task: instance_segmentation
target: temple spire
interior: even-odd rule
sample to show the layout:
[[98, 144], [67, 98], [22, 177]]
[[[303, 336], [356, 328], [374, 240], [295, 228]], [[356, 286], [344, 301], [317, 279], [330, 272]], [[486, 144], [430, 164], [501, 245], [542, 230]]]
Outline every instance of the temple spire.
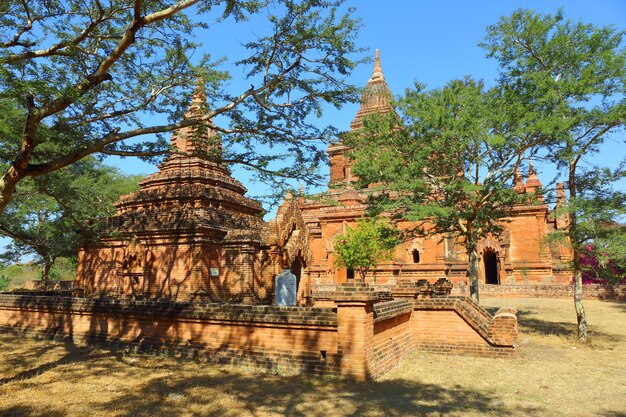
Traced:
[[[221, 156], [221, 144], [217, 135], [204, 122], [199, 125], [193, 126], [183, 128], [174, 132], [171, 137], [172, 145], [182, 152], [192, 154], [200, 151], [204, 153], [213, 153], [217, 157]], [[200, 117], [206, 114], [207, 109], [206, 102], [207, 97], [203, 77], [198, 77], [190, 105], [185, 113], [185, 118], [191, 118]]]
[[392, 95], [391, 91], [385, 79], [382, 69], [380, 56], [380, 52], [377, 48], [375, 52], [374, 66], [372, 75], [366, 84], [361, 97], [361, 106], [355, 118], [351, 123], [351, 129], [354, 130], [362, 127], [364, 117], [370, 114], [377, 113], [385, 113], [392, 110], [390, 102]]
[[369, 81], [367, 82], [371, 82], [380, 80], [385, 81], [384, 76], [381, 64], [380, 57], [380, 52], [377, 48], [375, 51], [375, 56], [374, 67], [372, 75]]
[[206, 92], [203, 78], [199, 76], [196, 82], [196, 86], [192, 98], [191, 103], [185, 115], [187, 117], [192, 117], [201, 115], [203, 107], [207, 106], [206, 105]]
[[[532, 164], [532, 162], [529, 162], [528, 177], [526, 181], [525, 188], [525, 192], [528, 194], [532, 193], [536, 193], [542, 189], [542, 185]], [[543, 196], [540, 192], [537, 195], [537, 200], [544, 202], [543, 201]]]

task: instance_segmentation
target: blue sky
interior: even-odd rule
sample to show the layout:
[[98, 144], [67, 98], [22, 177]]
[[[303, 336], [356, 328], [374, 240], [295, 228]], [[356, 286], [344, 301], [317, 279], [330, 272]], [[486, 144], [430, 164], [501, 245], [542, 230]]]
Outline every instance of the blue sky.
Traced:
[[[416, 81], [427, 84], [430, 88], [440, 87], [450, 80], [468, 75], [484, 80], [488, 85], [494, 81], [496, 74], [496, 63], [486, 58], [485, 53], [478, 45], [484, 36], [486, 27], [497, 22], [501, 16], [509, 15], [518, 8], [525, 8], [544, 13], [555, 13], [559, 8], [563, 9], [567, 18], [597, 25], [613, 25], [620, 29], [626, 29], [626, 0], [568, 1], [449, 1], [445, 2], [408, 0], [366, 1], [347, 0], [346, 5], [356, 7], [355, 16], [361, 18], [363, 25], [358, 38], [358, 44], [369, 49], [372, 56], [375, 49], [380, 49], [383, 69], [388, 83], [394, 94], [400, 94]], [[229, 22], [213, 26], [201, 36], [200, 41], [204, 43], [204, 49], [214, 57], [225, 57], [229, 60], [221, 68], [231, 71], [233, 78], [230, 85], [236, 89], [240, 86], [245, 89], [250, 84], [240, 75], [241, 70], [228, 64], [243, 56], [240, 44], [263, 31], [263, 22], [257, 19], [244, 24]], [[358, 104], [350, 104], [340, 110], [329, 109], [319, 123], [333, 125], [341, 130], [348, 130], [350, 122], [358, 109]], [[613, 137], [603, 148], [600, 158], [603, 164], [616, 165], [625, 155], [624, 136]], [[156, 170], [155, 166], [143, 163], [135, 159], [109, 160], [127, 173], [149, 173]], [[355, 70], [349, 81], [357, 85], [364, 85], [371, 75], [371, 64], [364, 64]], [[242, 181], [249, 189], [251, 194], [262, 193], [263, 186], [250, 182], [246, 173], [235, 167], [234, 176]], [[554, 172], [546, 167], [539, 177], [546, 183], [553, 178]], [[320, 167], [325, 172], [329, 171], [327, 167]]]

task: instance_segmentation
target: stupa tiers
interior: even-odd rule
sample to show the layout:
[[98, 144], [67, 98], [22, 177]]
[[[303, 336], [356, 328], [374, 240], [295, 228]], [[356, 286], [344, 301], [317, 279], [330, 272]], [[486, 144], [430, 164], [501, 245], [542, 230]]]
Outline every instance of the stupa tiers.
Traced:
[[[79, 251], [78, 260], [77, 285], [88, 294], [130, 295], [158, 298], [190, 299], [204, 297], [214, 300], [243, 301], [266, 296], [267, 292], [260, 286], [262, 241], [264, 226], [261, 203], [244, 196], [246, 188], [231, 176], [226, 166], [220, 163], [221, 147], [219, 136], [205, 126], [183, 128], [172, 135], [171, 142], [176, 151], [159, 166], [159, 171], [141, 181], [139, 191], [123, 196], [116, 202], [117, 214], [106, 220], [106, 235], [99, 242], [86, 245]], [[206, 107], [206, 96], [199, 86], [185, 117], [199, 116]]]

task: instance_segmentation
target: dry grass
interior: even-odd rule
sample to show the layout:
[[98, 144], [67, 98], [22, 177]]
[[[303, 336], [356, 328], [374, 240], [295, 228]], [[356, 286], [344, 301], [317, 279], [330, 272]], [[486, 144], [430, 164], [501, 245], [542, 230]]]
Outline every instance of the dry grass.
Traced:
[[487, 307], [510, 305], [518, 306], [521, 332], [518, 358], [512, 359], [482, 359], [414, 353], [398, 367], [379, 381], [361, 384], [326, 378], [299, 377], [262, 373], [249, 369], [212, 366], [167, 357], [135, 356], [123, 352], [89, 348], [45, 340], [18, 339], [11, 335], [0, 335], [0, 416], [231, 416], [482, 416], [589, 416], [626, 417], [626, 304], [586, 302], [593, 339], [589, 346], [578, 345], [572, 336], [574, 329], [572, 303], [568, 300], [491, 300], [483, 301]]

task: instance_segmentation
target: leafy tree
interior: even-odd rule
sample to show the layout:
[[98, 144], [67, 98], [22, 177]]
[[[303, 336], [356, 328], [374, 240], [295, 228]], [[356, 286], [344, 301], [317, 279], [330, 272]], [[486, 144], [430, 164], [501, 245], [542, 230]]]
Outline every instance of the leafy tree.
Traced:
[[[579, 207], [578, 199], [582, 190], [580, 178], [586, 157], [598, 152], [600, 146], [610, 134], [623, 129], [626, 123], [626, 102], [623, 95], [626, 90], [626, 51], [624, 47], [624, 32], [611, 27], [598, 27], [588, 24], [566, 20], [560, 11], [554, 15], [543, 15], [525, 10], [518, 10], [509, 17], [504, 17], [496, 24], [489, 27], [483, 45], [488, 50], [488, 56], [496, 59], [500, 67], [500, 81], [511, 100], [524, 109], [528, 126], [540, 132], [550, 140], [546, 142], [546, 159], [567, 171], [567, 184], [570, 202], [574, 207]], [[587, 339], [586, 319], [582, 299], [582, 276], [580, 257], [584, 233], [580, 230], [579, 211], [570, 209], [569, 237], [572, 245], [575, 292], [574, 300], [578, 323], [578, 337], [583, 341]]]
[[0, 236], [10, 237], [12, 241], [1, 255], [6, 260], [17, 262], [23, 255], [34, 254], [36, 262], [42, 265], [41, 279], [48, 280], [51, 276], [52, 267], [59, 257], [75, 258], [80, 241], [94, 236], [98, 231], [99, 223], [91, 221], [114, 213], [113, 204], [120, 194], [127, 193], [137, 188], [138, 178], [121, 174], [115, 169], [98, 162], [90, 156], [72, 165], [45, 176], [26, 180], [20, 183], [12, 201], [8, 204], [0, 220]]
[[359, 178], [359, 187], [373, 190], [368, 201], [369, 210], [374, 214], [384, 211], [393, 213], [396, 217], [416, 222], [413, 232], [419, 235], [453, 236], [463, 242], [469, 260], [468, 273], [472, 298], [478, 301], [478, 243], [481, 238], [501, 230], [501, 221], [511, 206], [519, 201], [520, 194], [511, 187], [511, 181], [520, 167], [525, 153], [539, 139], [533, 133], [513, 128], [519, 125], [514, 109], [507, 105], [500, 90], [494, 89], [485, 91], [482, 83], [468, 78], [451, 82], [443, 88], [427, 91], [421, 84], [407, 91], [397, 104], [398, 113], [366, 118], [364, 128], [347, 137], [346, 142], [353, 150], [352, 156], [356, 162], [352, 170]]
[[336, 258], [335, 265], [339, 267], [346, 267], [359, 272], [360, 279], [364, 281], [366, 276], [370, 269], [384, 259], [391, 259], [393, 248], [400, 243], [400, 234], [397, 228], [391, 226], [379, 219], [373, 218], [359, 220], [355, 228], [348, 227], [345, 232], [336, 236], [334, 247], [334, 254]]
[[583, 279], [606, 283], [620, 283], [626, 276], [626, 225], [620, 223], [626, 214], [626, 193], [614, 188], [618, 180], [626, 178], [626, 170], [622, 167], [613, 169], [595, 167], [577, 177], [580, 190], [578, 198], [569, 204], [569, 212], [574, 212], [578, 222], [578, 242], [581, 249], [580, 260]]
[[[4, 210], [21, 181], [56, 171], [92, 154], [157, 158], [171, 151], [163, 133], [189, 126], [202, 125], [220, 134], [224, 145], [222, 155], [205, 155], [226, 163], [239, 163], [255, 171], [263, 179], [294, 177], [312, 181], [321, 179], [315, 168], [325, 155], [319, 144], [333, 132], [331, 128], [316, 129], [308, 115], [319, 116], [325, 104], [337, 106], [356, 97], [356, 89], [345, 83], [344, 78], [358, 62], [353, 55], [361, 50], [353, 44], [360, 23], [350, 16], [352, 9], [340, 12], [342, 0], [184, 0], [84, 1], [37, 0], [17, 2], [2, 2], [0, 17], [0, 98], [21, 104], [16, 119], [20, 140], [15, 146], [3, 150], [5, 161], [11, 161], [0, 175], [0, 213]], [[220, 23], [230, 19], [242, 27], [246, 20], [258, 15], [265, 18], [268, 31], [243, 44], [247, 56], [234, 63], [243, 68], [250, 86], [238, 91], [229, 90], [229, 73], [218, 69], [223, 60], [198, 53], [199, 46], [194, 39], [202, 29], [211, 36], [209, 21]], [[197, 79], [202, 81], [210, 106], [204, 115], [183, 117]], [[154, 120], [168, 120], [163, 125], [149, 121]], [[142, 138], [156, 133], [156, 139]]]

